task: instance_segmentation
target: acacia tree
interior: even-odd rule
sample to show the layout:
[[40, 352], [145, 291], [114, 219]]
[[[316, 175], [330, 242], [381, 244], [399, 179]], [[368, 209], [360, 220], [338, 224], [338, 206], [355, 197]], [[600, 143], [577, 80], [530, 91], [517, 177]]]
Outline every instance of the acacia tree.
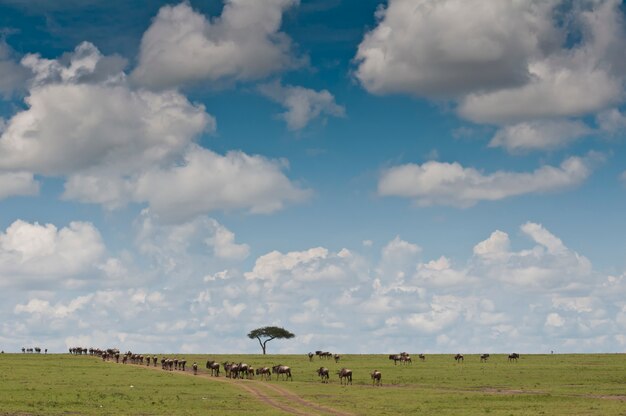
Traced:
[[262, 349], [264, 356], [266, 353], [266, 343], [276, 338], [281, 339], [289, 339], [295, 337], [295, 335], [282, 327], [268, 326], [266, 327], [258, 328], [251, 331], [247, 336], [251, 339], [257, 339]]

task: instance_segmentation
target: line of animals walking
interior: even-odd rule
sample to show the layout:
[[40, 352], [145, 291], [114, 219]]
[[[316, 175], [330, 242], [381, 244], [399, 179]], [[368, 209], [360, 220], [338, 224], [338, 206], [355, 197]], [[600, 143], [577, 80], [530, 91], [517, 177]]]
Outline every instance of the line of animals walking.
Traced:
[[[42, 351], [41, 347], [29, 348], [24, 347], [21, 349], [22, 353], [36, 353], [40, 354]], [[43, 350], [45, 355], [46, 353], [47, 355], [48, 350], [47, 348]]]
[[[159, 360], [158, 356], [137, 354], [130, 351], [122, 354], [117, 348], [110, 348], [106, 349], [74, 347], [69, 349], [70, 354], [98, 356], [104, 361], [115, 361], [116, 363], [142, 365], [157, 367], [160, 363], [162, 370], [173, 371], [186, 371], [187, 361], [183, 358], [173, 358], [163, 357]], [[227, 361], [220, 363], [215, 360], [208, 359], [205, 366], [211, 376], [219, 377], [222, 369], [225, 377], [233, 379], [252, 379], [257, 376], [264, 380], [272, 380], [272, 375], [276, 374], [276, 380], [293, 380], [291, 367], [280, 364], [269, 367], [265, 366], [256, 368], [243, 362], [233, 362]], [[353, 373], [351, 369], [343, 367], [335, 372], [339, 379], [341, 385], [352, 384]], [[316, 355], [320, 359], [333, 359], [337, 364], [342, 356], [323, 351], [316, 351], [315, 353], [309, 352], [307, 356], [311, 362]], [[398, 354], [392, 354], [388, 356], [389, 360], [393, 360], [395, 366], [399, 362], [403, 364], [412, 364], [412, 359], [409, 353], [402, 352]], [[329, 383], [331, 371], [327, 367], [321, 366], [316, 371], [322, 383]], [[369, 373], [373, 386], [382, 386], [382, 371], [375, 369]], [[517, 353], [512, 353], [508, 355], [508, 362], [516, 362], [521, 356]], [[464, 362], [464, 354], [456, 354], [453, 359], [459, 364]], [[190, 368], [194, 375], [198, 375], [198, 363], [194, 362]], [[490, 356], [489, 354], [480, 354], [480, 362], [487, 362]], [[423, 354], [418, 354], [419, 361], [425, 361], [427, 357]]]

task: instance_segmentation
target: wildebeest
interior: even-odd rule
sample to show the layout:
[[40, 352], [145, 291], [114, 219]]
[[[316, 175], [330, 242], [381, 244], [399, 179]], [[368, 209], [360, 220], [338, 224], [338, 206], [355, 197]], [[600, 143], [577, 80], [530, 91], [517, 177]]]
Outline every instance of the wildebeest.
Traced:
[[462, 354], [458, 354], [458, 352], [454, 357], [454, 358], [457, 362], [458, 363], [463, 362], [464, 360], [464, 356]]
[[237, 364], [235, 363], [224, 362], [222, 365], [223, 365], [225, 376], [229, 378], [237, 378], [238, 376], [239, 369]]
[[309, 359], [309, 361], [313, 361], [312, 360], [314, 356], [314, 353], [310, 352], [307, 355]]
[[197, 375], [198, 367], [197, 363], [195, 361], [192, 366], [193, 368], [193, 374], [196, 375]]
[[338, 362], [340, 359], [340, 355], [338, 354], [334, 354], [333, 357], [336, 363], [338, 363]]
[[266, 367], [261, 367], [263, 368], [257, 368], [256, 371], [256, 375], [261, 375], [261, 378], [264, 379], [269, 380], [271, 377], [271, 372], [270, 368]]
[[208, 360], [206, 364], [206, 368], [211, 370], [210, 371], [211, 376], [219, 376], [220, 364], [217, 362], [213, 360]]
[[340, 379], [340, 384], [343, 384], [344, 377], [346, 380], [346, 385], [349, 384], [347, 383], [352, 384], [352, 370], [345, 368], [343, 368], [337, 372], [338, 375]]
[[425, 357], [426, 358], [424, 354], [419, 354], [419, 358], [421, 361], [425, 361]]
[[396, 362], [401, 360], [401, 358], [400, 354], [392, 354], [390, 355], [389, 356], [389, 360], [393, 360], [395, 366], [396, 364], [398, 363]]
[[249, 368], [250, 368], [248, 364], [246, 363], [240, 363], [236, 365], [237, 371], [237, 377], [242, 378], [248, 378], [250, 377]]
[[277, 374], [277, 381], [281, 374], [282, 374], [285, 380], [289, 379], [293, 380], [290, 367], [283, 365], [276, 365], [272, 367], [273, 374]]
[[487, 362], [487, 358], [488, 359], [490, 355], [488, 354], [481, 354], [480, 357], [480, 362]]
[[186, 361], [185, 359], [181, 359], [183, 360], [179, 360], [179, 368], [180, 370], [185, 371]]
[[318, 376], [321, 378], [322, 383], [328, 383], [329, 377], [329, 369], [325, 367], [320, 367], [317, 371]]
[[380, 371], [376, 370], [375, 370], [369, 375], [371, 375], [372, 383], [380, 386], [381, 384], [382, 386], [382, 375]]
[[517, 361], [519, 359], [520, 355], [517, 353], [512, 353], [508, 355], [508, 360], [509, 362], [513, 361]]
[[153, 356], [153, 366], [156, 367], [157, 365], [158, 358], [155, 354], [155, 356]]

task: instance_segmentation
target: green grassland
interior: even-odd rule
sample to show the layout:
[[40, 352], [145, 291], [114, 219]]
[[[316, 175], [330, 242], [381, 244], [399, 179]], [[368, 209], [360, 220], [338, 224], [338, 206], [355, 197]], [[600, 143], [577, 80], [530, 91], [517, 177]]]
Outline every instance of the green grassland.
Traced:
[[[492, 355], [487, 363], [481, 363], [477, 355], [466, 355], [464, 363], [456, 363], [450, 355], [429, 355], [423, 363], [415, 356], [412, 365], [395, 364], [384, 355], [343, 355], [339, 363], [316, 357], [311, 361], [304, 355], [196, 355], [166, 354], [172, 358], [186, 358], [189, 368], [195, 360], [201, 365], [198, 378], [181, 372], [102, 362], [100, 358], [86, 356], [21, 354], [1, 354], [0, 359], [0, 414], [35, 415], [169, 415], [227, 414], [232, 415], [278, 415], [291, 413], [272, 406], [250, 393], [249, 385], [276, 402], [290, 406], [301, 414], [334, 414], [323, 410], [296, 403], [292, 398], [270, 388], [276, 387], [296, 395], [307, 402], [356, 415], [626, 415], [626, 355], [619, 354], [557, 355], [522, 355], [518, 362], [508, 362], [506, 355]], [[207, 376], [204, 364], [210, 358], [219, 361], [245, 362], [256, 367], [280, 364], [289, 365], [293, 372], [293, 381], [278, 380], [249, 382], [244, 380], [225, 381], [222, 373], [219, 382]], [[342, 367], [353, 369], [353, 386], [340, 386], [336, 371]], [[331, 369], [330, 384], [321, 384], [315, 371], [322, 365]], [[373, 387], [369, 374], [375, 368], [383, 373], [383, 387]]]

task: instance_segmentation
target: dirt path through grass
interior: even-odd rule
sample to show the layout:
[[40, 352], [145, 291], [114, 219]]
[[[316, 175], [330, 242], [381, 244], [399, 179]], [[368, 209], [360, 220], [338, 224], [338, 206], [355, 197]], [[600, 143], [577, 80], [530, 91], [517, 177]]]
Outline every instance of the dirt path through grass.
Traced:
[[[282, 387], [278, 386], [270, 381], [265, 381], [241, 379], [231, 379], [224, 377], [214, 377], [203, 371], [199, 371], [195, 377], [199, 377], [214, 382], [218, 382], [229, 383], [236, 386], [245, 391], [261, 402], [276, 409], [289, 414], [303, 416], [319, 415], [323, 416], [327, 415], [340, 416], [355, 416], [351, 413], [342, 411], [315, 403], [304, 399], [291, 391]], [[194, 376], [193, 372], [188, 370], [184, 371], [176, 370], [170, 373], [190, 376]], [[153, 367], [129, 364], [139, 368], [161, 371], [167, 371], [157, 367]], [[271, 389], [271, 394], [266, 393]]]

